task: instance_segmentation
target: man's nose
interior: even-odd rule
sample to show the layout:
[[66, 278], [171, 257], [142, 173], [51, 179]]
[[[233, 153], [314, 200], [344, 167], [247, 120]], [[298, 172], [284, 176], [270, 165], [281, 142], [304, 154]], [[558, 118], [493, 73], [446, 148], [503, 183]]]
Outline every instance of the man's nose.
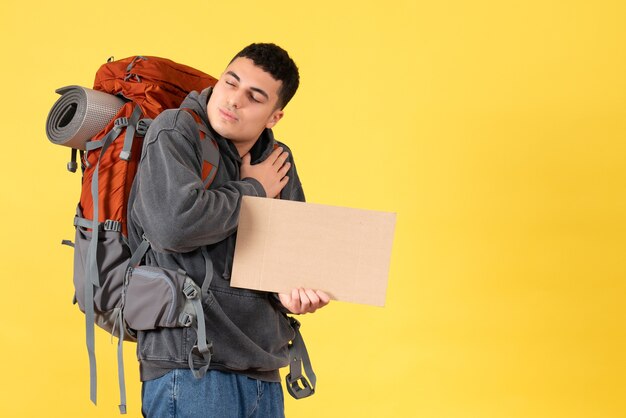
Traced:
[[243, 102], [243, 97], [241, 92], [237, 91], [232, 93], [229, 98], [229, 105], [233, 108], [237, 109], [240, 108]]

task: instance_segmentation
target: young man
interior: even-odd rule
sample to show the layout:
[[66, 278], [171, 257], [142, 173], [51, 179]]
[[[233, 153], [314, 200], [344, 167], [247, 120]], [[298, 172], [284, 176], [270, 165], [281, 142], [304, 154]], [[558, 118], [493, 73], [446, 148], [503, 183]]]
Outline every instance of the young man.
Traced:
[[201, 286], [212, 263], [210, 291], [202, 294], [207, 338], [214, 346], [209, 372], [201, 379], [194, 378], [188, 364], [188, 355], [197, 338], [194, 330], [189, 328], [163, 328], [138, 334], [138, 353], [142, 381], [143, 415], [150, 417], [172, 416], [177, 417], [284, 417], [283, 398], [278, 369], [289, 364], [288, 344], [295, 334], [285, 313], [303, 314], [313, 312], [330, 301], [323, 291], [308, 289], [295, 289], [289, 294], [274, 294], [230, 287], [229, 283], [241, 198], [245, 195], [304, 201], [304, 195], [291, 154], [285, 144], [275, 148], [271, 129], [283, 116], [283, 109], [295, 93], [299, 83], [298, 69], [286, 52], [274, 44], [251, 44], [233, 58], [214, 88], [190, 93], [180, 107], [193, 110], [208, 127], [208, 135], [218, 143], [221, 159], [215, 179], [207, 191], [202, 180], [202, 145], [197, 123], [189, 112], [180, 109], [165, 111], [154, 121], [145, 138], [141, 165], [130, 196], [129, 233], [131, 248], [135, 250], [145, 235], [151, 246], [145, 257], [145, 265], [183, 270]]

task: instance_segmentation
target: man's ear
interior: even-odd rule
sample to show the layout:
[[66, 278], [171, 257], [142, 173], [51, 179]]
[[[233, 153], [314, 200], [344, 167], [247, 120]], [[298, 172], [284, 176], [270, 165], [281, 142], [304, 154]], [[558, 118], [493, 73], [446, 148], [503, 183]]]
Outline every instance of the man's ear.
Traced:
[[284, 112], [280, 109], [276, 109], [272, 114], [268, 120], [267, 125], [266, 123], [266, 128], [270, 129], [274, 127], [279, 120], [283, 118]]

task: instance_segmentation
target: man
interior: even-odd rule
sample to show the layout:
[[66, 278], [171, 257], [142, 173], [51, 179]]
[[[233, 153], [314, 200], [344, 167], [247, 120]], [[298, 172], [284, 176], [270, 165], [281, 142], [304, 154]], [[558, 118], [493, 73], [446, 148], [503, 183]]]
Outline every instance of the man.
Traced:
[[278, 369], [288, 364], [288, 343], [295, 334], [285, 313], [311, 313], [327, 304], [330, 297], [320, 290], [295, 289], [289, 294], [274, 294], [230, 287], [229, 283], [241, 197], [245, 195], [304, 201], [304, 195], [291, 154], [285, 145], [275, 146], [271, 129], [283, 116], [283, 109], [295, 93], [299, 83], [298, 69], [286, 52], [274, 44], [251, 44], [233, 58], [214, 88], [190, 93], [180, 107], [193, 110], [208, 127], [208, 135], [218, 143], [221, 159], [215, 179], [207, 191], [202, 180], [202, 145], [197, 123], [189, 112], [180, 109], [164, 111], [153, 123], [145, 139], [142, 160], [130, 198], [129, 237], [131, 248], [135, 250], [145, 235], [151, 246], [145, 257], [145, 265], [183, 270], [201, 286], [209, 264], [213, 269], [209, 292], [202, 294], [207, 338], [214, 346], [209, 372], [201, 379], [194, 379], [186, 358], [198, 338], [191, 328], [163, 328], [138, 334], [138, 353], [142, 381], [143, 415], [151, 417], [171, 416], [180, 417], [284, 417], [283, 397]]

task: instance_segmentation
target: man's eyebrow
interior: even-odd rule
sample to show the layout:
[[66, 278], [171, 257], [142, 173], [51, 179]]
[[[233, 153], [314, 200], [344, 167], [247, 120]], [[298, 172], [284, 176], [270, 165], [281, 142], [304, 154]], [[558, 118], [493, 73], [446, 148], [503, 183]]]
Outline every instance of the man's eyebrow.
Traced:
[[262, 95], [268, 100], [269, 100], [269, 95], [263, 90], [259, 88], [253, 87], [251, 87], [250, 90], [257, 92]]
[[230, 75], [236, 79], [238, 81], [240, 81], [240, 77], [235, 73], [232, 71], [227, 71], [226, 75], [227, 74]]
[[[250, 91], [251, 90], [258, 93], [262, 95], [267, 99], [269, 100], [269, 95], [263, 90], [259, 88], [255, 87], [250, 87]], [[240, 78], [237, 74], [232, 71], [227, 71], [226, 74], [231, 76], [234, 78], [239, 82], [240, 82]]]

